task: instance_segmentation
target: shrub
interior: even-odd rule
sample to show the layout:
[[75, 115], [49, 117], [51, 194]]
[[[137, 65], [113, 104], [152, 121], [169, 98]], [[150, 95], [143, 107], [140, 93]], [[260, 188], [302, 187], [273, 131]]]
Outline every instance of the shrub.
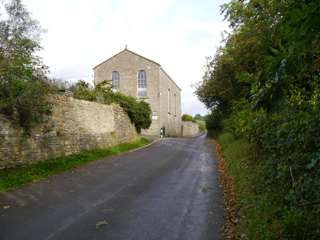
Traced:
[[[320, 181], [320, 146], [319, 141], [320, 79], [319, 75], [320, 57], [320, 34], [319, 1], [273, 1], [249, 0], [247, 1], [232, 1], [221, 8], [230, 24], [232, 31], [225, 40], [225, 44], [218, 51], [212, 60], [208, 62], [206, 71], [202, 81], [198, 87], [196, 93], [201, 101], [213, 112], [207, 118], [208, 128], [229, 130], [236, 138], [245, 138], [253, 147], [254, 154], [259, 156], [259, 161], [253, 163], [252, 169], [263, 167], [264, 171], [259, 174], [253, 183], [255, 189], [262, 189], [263, 193], [270, 195], [275, 206], [275, 215], [262, 224], [273, 234], [269, 239], [320, 239], [319, 197]], [[278, 230], [272, 231], [272, 225], [278, 220]], [[267, 239], [264, 235], [259, 233], [260, 239]], [[248, 220], [248, 224], [258, 224]], [[263, 228], [259, 223], [260, 230], [264, 232]], [[263, 195], [257, 191], [258, 196]]]
[[26, 133], [30, 133], [31, 128], [37, 124], [45, 121], [45, 116], [51, 113], [51, 105], [47, 97], [49, 91], [49, 87], [43, 82], [39, 80], [35, 80], [31, 81], [19, 79], [16, 79], [10, 82], [6, 81], [0, 82], [0, 112], [8, 116], [13, 122], [18, 124], [24, 129]]
[[284, 237], [294, 239], [318, 239], [320, 236], [320, 214], [319, 203], [320, 195], [318, 189], [320, 189], [320, 143], [319, 145], [320, 131], [319, 121], [320, 119], [319, 108], [311, 106], [305, 105], [303, 106], [292, 106], [284, 108], [283, 111], [272, 114], [259, 123], [255, 130], [251, 134], [251, 141], [259, 144], [262, 154], [262, 158], [267, 166], [264, 178], [266, 187], [271, 191], [279, 193], [274, 196], [274, 201], [278, 203], [278, 218], [282, 219], [284, 223]]
[[74, 85], [67, 81], [60, 78], [49, 78], [48, 77], [47, 82], [53, 92], [64, 92], [68, 90], [70, 89], [68, 88], [74, 87]]
[[143, 101], [138, 101], [134, 98], [129, 96], [124, 95], [120, 93], [115, 93], [114, 95], [113, 93], [114, 102], [119, 104], [127, 113], [132, 122], [134, 123], [136, 128], [139, 133], [141, 132], [141, 129], [146, 129], [150, 127], [152, 121], [151, 119], [151, 115], [152, 113], [149, 104]]
[[206, 129], [207, 127], [208, 131], [214, 132], [218, 132], [222, 130], [223, 128], [222, 119], [223, 121], [223, 116], [221, 112], [217, 110], [212, 112], [206, 116], [205, 117]]
[[38, 40], [38, 36], [40, 32], [40, 28], [36, 22], [30, 18], [30, 15], [19, 0], [13, 0], [4, 6], [8, 18], [0, 21], [0, 108], [0, 112], [6, 115], [21, 126], [29, 133], [32, 126], [45, 120], [45, 115], [49, 114], [51, 107], [49, 102], [46, 97], [50, 90], [50, 88], [46, 82], [47, 67], [43, 65], [39, 58], [35, 54], [40, 48]]
[[194, 121], [193, 117], [192, 116], [187, 114], [183, 114], [182, 117], [182, 121]]
[[[252, 147], [252, 151], [249, 155], [256, 155], [256, 160], [250, 162], [250, 168], [260, 172], [252, 182], [257, 201], [252, 203], [258, 205], [262, 203], [264, 197], [268, 198], [268, 201], [272, 202], [272, 211], [266, 212], [266, 215], [269, 220], [263, 223], [270, 228], [262, 232], [272, 232], [272, 228], [280, 223], [281, 225], [281, 232], [275, 232], [271, 239], [318, 239], [320, 236], [320, 227], [319, 229], [320, 215], [319, 203], [320, 195], [318, 190], [320, 186], [320, 146], [319, 142], [320, 134], [320, 128], [319, 124], [320, 116], [320, 110], [318, 106], [306, 103], [298, 105], [282, 105], [282, 110], [266, 114], [266, 112], [261, 110], [245, 109], [235, 111], [229, 118], [223, 121], [225, 129], [240, 139], [248, 139]], [[259, 231], [258, 226], [253, 225], [252, 231]], [[264, 234], [259, 232], [251, 232], [251, 234]], [[242, 160], [238, 159], [240, 165]], [[281, 237], [277, 236], [279, 233]]]
[[70, 87], [71, 91], [72, 90], [74, 98], [90, 101], [96, 101], [97, 99], [97, 90], [96, 92], [93, 88], [92, 89], [88, 83], [82, 80], [79, 80], [76, 84]]
[[204, 121], [205, 119], [205, 117], [200, 115], [201, 114], [196, 114], [194, 117], [195, 120], [199, 120]]

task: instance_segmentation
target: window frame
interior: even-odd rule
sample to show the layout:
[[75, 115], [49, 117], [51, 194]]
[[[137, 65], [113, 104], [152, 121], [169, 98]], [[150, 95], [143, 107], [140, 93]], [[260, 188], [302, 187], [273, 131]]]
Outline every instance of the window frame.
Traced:
[[148, 94], [147, 91], [147, 74], [145, 70], [143, 69], [142, 69], [138, 71], [137, 76], [137, 96], [140, 98], [146, 98]]

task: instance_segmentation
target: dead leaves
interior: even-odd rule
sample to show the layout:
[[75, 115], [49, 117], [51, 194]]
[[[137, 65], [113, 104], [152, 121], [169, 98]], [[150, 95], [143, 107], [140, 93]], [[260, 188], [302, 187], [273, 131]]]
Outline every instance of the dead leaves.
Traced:
[[234, 186], [233, 179], [232, 177], [228, 175], [227, 170], [226, 163], [223, 157], [223, 156], [220, 144], [215, 140], [213, 140], [215, 146], [218, 165], [218, 170], [220, 173], [220, 183], [222, 184], [224, 193], [224, 202], [226, 215], [225, 216], [224, 235], [224, 239], [226, 239], [231, 240], [236, 239], [236, 226], [238, 222], [237, 212], [236, 205], [236, 195], [234, 190]]

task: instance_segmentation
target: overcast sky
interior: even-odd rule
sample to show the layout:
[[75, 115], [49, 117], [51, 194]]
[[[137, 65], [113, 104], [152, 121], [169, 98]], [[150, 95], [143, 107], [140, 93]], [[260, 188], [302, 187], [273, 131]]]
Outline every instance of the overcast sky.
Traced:
[[220, 5], [229, 1], [226, 0], [85, 0], [24, 0], [23, 2], [34, 18], [40, 21], [41, 25], [46, 31], [42, 37], [43, 50], [41, 54], [45, 64], [49, 66], [52, 76], [70, 81], [81, 79], [92, 82], [93, 78], [92, 68], [99, 63], [124, 49], [126, 43], [129, 49], [155, 61], [160, 63], [182, 89], [182, 107], [183, 113], [195, 114], [199, 113], [204, 114], [206, 111], [204, 106], [193, 93], [195, 89], [191, 86], [201, 80], [206, 56], [213, 55], [222, 40], [221, 33], [227, 29], [227, 24], [220, 15]]

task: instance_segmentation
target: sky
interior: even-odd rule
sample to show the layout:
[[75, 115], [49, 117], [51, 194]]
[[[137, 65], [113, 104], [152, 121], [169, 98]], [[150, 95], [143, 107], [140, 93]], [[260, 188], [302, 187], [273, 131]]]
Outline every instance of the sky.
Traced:
[[93, 67], [103, 61], [124, 49], [127, 44], [128, 49], [155, 61], [159, 62], [162, 66], [182, 89], [182, 112], [194, 115], [207, 113], [205, 107], [194, 94], [196, 84], [201, 81], [207, 56], [212, 56], [222, 41], [222, 32], [228, 30], [227, 24], [220, 14], [220, 6], [229, 0], [89, 0], [23, 0], [24, 5], [31, 13], [33, 18], [38, 20], [45, 31], [42, 36], [42, 45], [43, 49], [40, 54], [44, 62], [49, 68], [51, 77], [63, 79], [67, 81], [75, 81], [81, 79], [93, 83]]

